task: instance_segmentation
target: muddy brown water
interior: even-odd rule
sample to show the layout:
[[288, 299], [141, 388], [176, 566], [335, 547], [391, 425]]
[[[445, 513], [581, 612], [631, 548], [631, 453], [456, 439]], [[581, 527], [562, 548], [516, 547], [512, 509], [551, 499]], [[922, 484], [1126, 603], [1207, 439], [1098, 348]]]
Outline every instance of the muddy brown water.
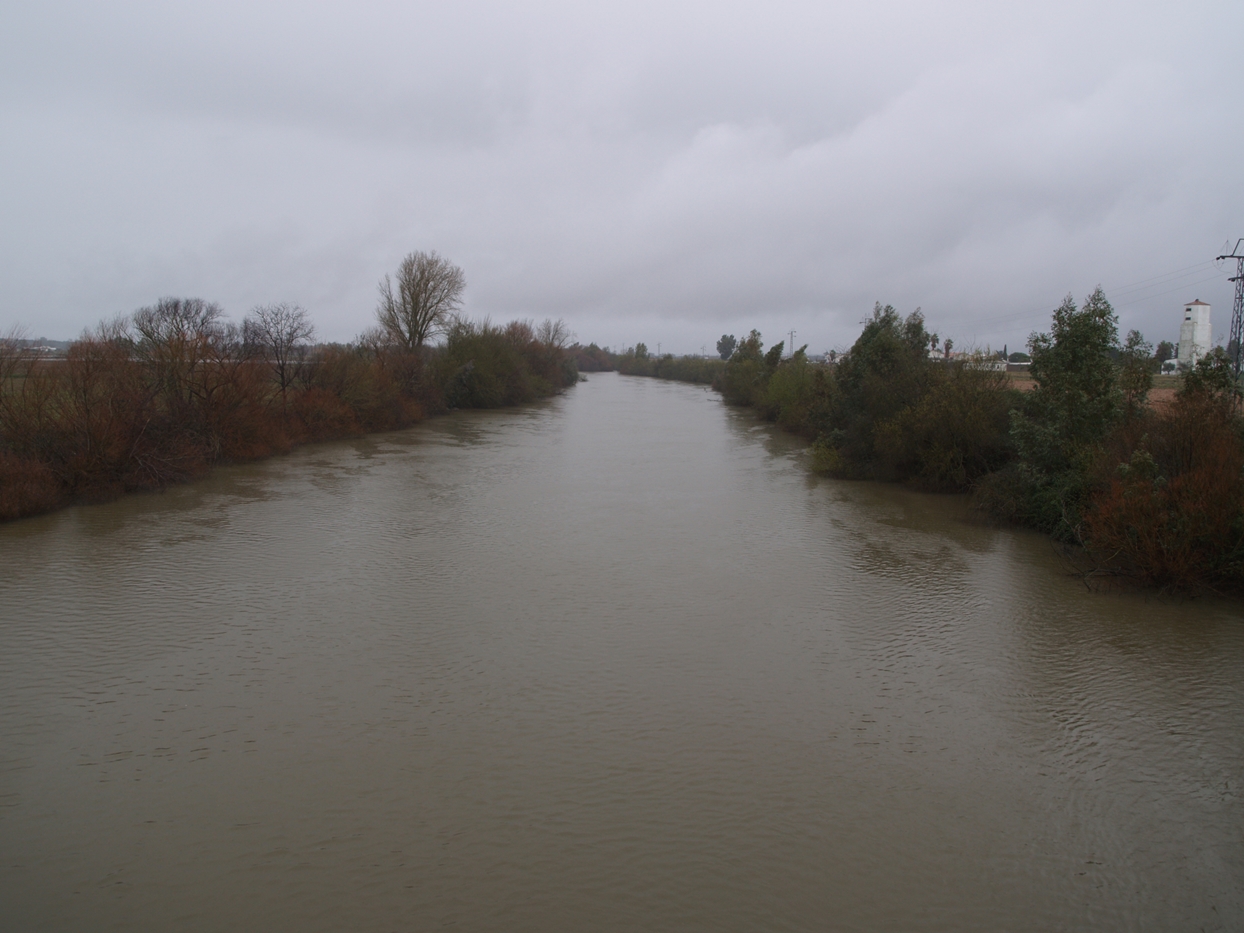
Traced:
[[1133, 930], [1240, 930], [1244, 923], [1244, 613], [1237, 603], [1086, 592], [1041, 537], [976, 523], [961, 500], [809, 476], [800, 447], [697, 387], [598, 374], [557, 400], [516, 412], [456, 414], [409, 431], [300, 450], [282, 459], [222, 470], [194, 485], [0, 527], [0, 923], [11, 930]]

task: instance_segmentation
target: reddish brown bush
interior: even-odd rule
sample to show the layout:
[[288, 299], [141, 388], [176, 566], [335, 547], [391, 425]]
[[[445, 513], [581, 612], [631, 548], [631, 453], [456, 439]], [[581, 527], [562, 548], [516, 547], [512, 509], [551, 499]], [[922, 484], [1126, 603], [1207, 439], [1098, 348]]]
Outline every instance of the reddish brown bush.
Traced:
[[1239, 589], [1244, 582], [1244, 449], [1231, 404], [1204, 392], [1182, 395], [1168, 410], [1148, 418], [1130, 453], [1093, 495], [1085, 515], [1085, 536], [1091, 551], [1102, 563], [1127, 569], [1146, 582], [1177, 589], [1204, 587]]
[[[496, 382], [513, 375], [482, 351], [447, 368], [436, 361], [452, 356], [448, 348], [394, 346], [381, 330], [370, 333], [358, 345], [321, 347], [317, 352], [297, 342], [309, 334], [309, 325], [300, 309], [262, 309], [271, 321], [283, 314], [289, 327], [278, 336], [293, 342], [274, 349], [259, 328], [265, 315], [255, 312], [246, 333], [225, 321], [220, 307], [197, 299], [168, 299], [98, 328], [73, 344], [64, 360], [39, 361], [14, 337], [0, 338], [0, 521], [30, 514], [76, 500], [96, 501], [130, 490], [160, 487], [198, 475], [220, 461], [257, 459], [287, 450], [295, 443], [407, 427], [446, 407], [446, 377], [465, 370]], [[537, 331], [520, 321], [504, 331], [521, 378], [497, 404], [520, 403], [574, 382], [573, 367], [565, 372], [565, 325], [546, 323]], [[545, 371], [558, 376], [557, 382], [539, 375]]]
[[361, 432], [361, 428], [353, 412], [341, 398], [324, 388], [313, 387], [300, 392], [295, 398], [290, 409], [292, 420], [300, 427], [303, 437], [308, 440], [322, 440], [352, 436]]
[[61, 485], [47, 466], [32, 458], [24, 458], [0, 451], [0, 521], [6, 521], [49, 511], [63, 504], [64, 498]]

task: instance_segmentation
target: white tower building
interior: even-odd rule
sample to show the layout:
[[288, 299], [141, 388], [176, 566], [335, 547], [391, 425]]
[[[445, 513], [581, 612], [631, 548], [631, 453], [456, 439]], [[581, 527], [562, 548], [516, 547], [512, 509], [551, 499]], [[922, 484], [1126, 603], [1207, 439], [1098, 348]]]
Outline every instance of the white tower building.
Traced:
[[1193, 366], [1211, 349], [1210, 305], [1198, 299], [1185, 305], [1178, 349], [1178, 361], [1180, 365]]

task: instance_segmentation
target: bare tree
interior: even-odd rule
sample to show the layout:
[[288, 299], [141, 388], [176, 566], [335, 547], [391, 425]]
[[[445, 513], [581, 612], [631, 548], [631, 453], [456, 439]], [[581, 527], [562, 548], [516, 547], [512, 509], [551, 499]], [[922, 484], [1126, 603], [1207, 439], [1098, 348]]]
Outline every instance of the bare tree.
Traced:
[[374, 358], [382, 359], [386, 348], [390, 345], [391, 341], [386, 330], [380, 324], [366, 329], [357, 336], [355, 343], [359, 348]]
[[15, 378], [23, 366], [28, 360], [30, 355], [26, 349], [24, 340], [25, 332], [23, 328], [14, 326], [8, 333], [0, 336], [0, 396], [2, 396], [9, 385]]
[[287, 389], [293, 384], [308, 347], [314, 336], [314, 327], [305, 310], [297, 305], [282, 303], [254, 307], [243, 322], [243, 338], [246, 345], [269, 364], [278, 381], [284, 406]]
[[565, 347], [571, 337], [570, 331], [563, 319], [555, 322], [550, 319], [546, 319], [539, 326], [536, 333], [537, 339], [551, 349], [561, 350]]
[[462, 269], [435, 253], [418, 251], [408, 255], [399, 266], [396, 277], [396, 294], [388, 274], [379, 286], [380, 300], [377, 311], [378, 322], [392, 342], [409, 351], [417, 350], [431, 337], [442, 332], [453, 319], [461, 304], [461, 295], [465, 287], [465, 277]]
[[162, 298], [155, 305], [141, 308], [133, 314], [132, 325], [137, 338], [135, 348], [136, 356], [148, 367], [155, 386], [174, 407], [193, 405], [204, 370], [212, 353], [212, 344], [220, 340], [226, 329], [223, 310], [218, 305], [199, 299]]

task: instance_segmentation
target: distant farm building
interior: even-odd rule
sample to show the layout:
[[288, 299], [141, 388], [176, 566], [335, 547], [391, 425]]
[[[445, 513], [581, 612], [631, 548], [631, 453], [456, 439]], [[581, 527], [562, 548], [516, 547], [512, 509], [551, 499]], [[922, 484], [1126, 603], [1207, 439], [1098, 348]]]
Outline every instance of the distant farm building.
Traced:
[[939, 349], [931, 349], [928, 354], [928, 358], [931, 362], [948, 364], [959, 363], [968, 369], [989, 370], [1007, 372], [1007, 361], [999, 355], [977, 350], [958, 351]]

